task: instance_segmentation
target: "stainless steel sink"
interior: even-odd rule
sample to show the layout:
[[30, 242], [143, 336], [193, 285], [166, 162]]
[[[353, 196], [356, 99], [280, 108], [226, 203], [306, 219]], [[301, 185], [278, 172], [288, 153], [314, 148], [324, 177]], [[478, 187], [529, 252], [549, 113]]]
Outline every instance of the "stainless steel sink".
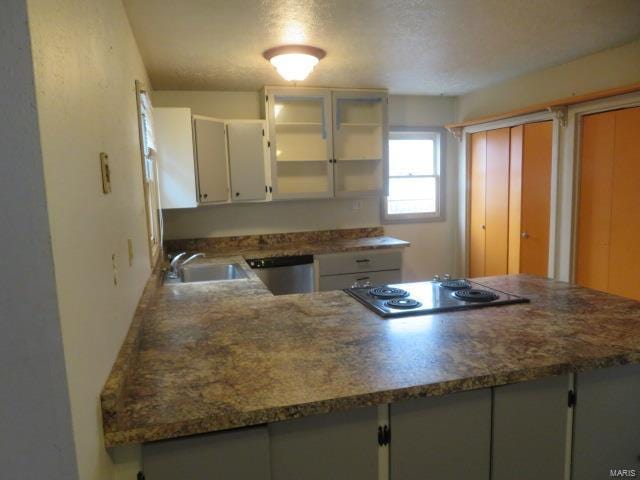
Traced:
[[181, 280], [185, 283], [213, 281], [229, 280], [244, 279], [248, 276], [239, 264], [205, 264], [193, 264], [186, 266], [181, 269]]

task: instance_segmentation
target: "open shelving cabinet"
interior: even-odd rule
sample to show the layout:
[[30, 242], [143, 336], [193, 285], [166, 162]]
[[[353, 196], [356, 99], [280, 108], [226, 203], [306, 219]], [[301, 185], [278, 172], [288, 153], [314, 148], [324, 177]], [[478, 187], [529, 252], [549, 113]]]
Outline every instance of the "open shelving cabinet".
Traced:
[[387, 94], [383, 91], [364, 91], [299, 88], [280, 88], [266, 87], [264, 91], [265, 115], [269, 123], [273, 193], [273, 199], [289, 199], [376, 196], [384, 191], [384, 174], [388, 157]]

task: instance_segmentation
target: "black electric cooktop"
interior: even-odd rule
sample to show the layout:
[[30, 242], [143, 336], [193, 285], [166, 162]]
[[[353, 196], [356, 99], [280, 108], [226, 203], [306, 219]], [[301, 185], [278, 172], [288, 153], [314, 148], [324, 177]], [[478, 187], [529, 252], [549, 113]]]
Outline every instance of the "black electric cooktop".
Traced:
[[391, 317], [413, 315], [418, 315], [511, 304], [529, 302], [529, 299], [497, 290], [473, 281], [464, 279], [454, 279], [450, 280], [397, 284], [374, 287], [358, 287], [345, 289], [345, 292], [378, 314], [383, 317]]

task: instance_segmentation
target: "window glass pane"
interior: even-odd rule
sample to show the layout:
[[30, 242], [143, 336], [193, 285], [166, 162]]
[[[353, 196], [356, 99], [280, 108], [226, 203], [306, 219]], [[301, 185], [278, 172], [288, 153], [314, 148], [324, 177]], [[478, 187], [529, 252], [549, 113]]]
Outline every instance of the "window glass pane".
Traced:
[[391, 176], [430, 175], [434, 175], [434, 143], [433, 139], [391, 139], [389, 142], [389, 171]]
[[393, 178], [389, 179], [388, 213], [391, 214], [416, 213], [436, 213], [436, 198], [437, 190], [435, 177], [430, 177], [426, 178]]

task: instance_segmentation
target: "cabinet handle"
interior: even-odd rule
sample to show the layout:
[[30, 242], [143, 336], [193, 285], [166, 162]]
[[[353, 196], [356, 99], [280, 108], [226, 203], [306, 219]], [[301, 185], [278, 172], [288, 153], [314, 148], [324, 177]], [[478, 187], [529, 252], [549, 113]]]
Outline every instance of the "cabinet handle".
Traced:
[[364, 277], [356, 279], [357, 283], [358, 282], [366, 280], [368, 280], [371, 278], [367, 276], [368, 277]]
[[237, 191], [235, 194], [236, 197], [239, 197], [240, 195], [239, 191], [238, 193]]
[[203, 194], [203, 196], [205, 199], [208, 198], [208, 194], [204, 193], [206, 194]]
[[358, 259], [357, 258], [356, 263], [367, 263], [371, 261], [368, 259]]

